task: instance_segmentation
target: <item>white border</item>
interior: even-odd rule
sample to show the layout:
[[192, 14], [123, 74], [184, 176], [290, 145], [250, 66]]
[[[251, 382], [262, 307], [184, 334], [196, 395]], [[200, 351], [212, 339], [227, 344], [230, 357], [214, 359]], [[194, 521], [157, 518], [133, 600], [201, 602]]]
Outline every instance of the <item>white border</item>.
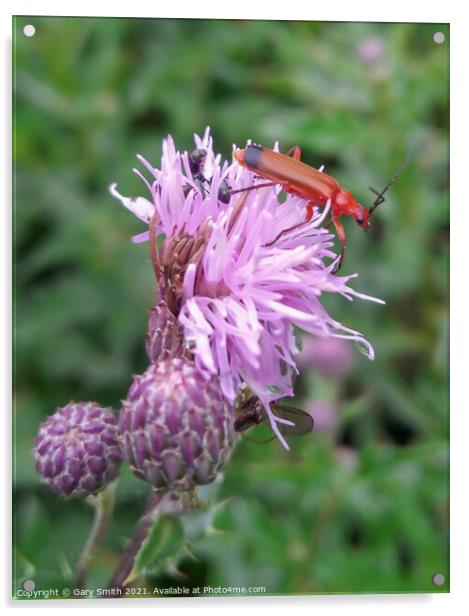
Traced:
[[[189, 609], [193, 611], [212, 609], [231, 611], [265, 609], [274, 612], [283, 612], [287, 609], [304, 610], [326, 609], [330, 614], [345, 613], [349, 616], [382, 613], [395, 614], [396, 610], [413, 614], [440, 615], [442, 610], [467, 606], [466, 587], [466, 562], [469, 556], [467, 521], [468, 503], [467, 460], [462, 459], [468, 448], [469, 429], [467, 396], [463, 397], [463, 382], [468, 343], [463, 317], [469, 313], [465, 284], [468, 279], [466, 254], [469, 204], [467, 184], [467, 123], [468, 81], [465, 59], [469, 57], [467, 23], [462, 2], [454, 0], [421, 3], [398, 0], [386, 3], [356, 0], [352, 2], [318, 3], [309, 2], [267, 3], [238, 0], [234, 2], [194, 0], [188, 2], [170, 3], [134, 1], [122, 4], [83, 0], [79, 3], [47, 2], [3, 2], [0, 8], [4, 78], [1, 98], [4, 142], [0, 152], [0, 186], [6, 188], [2, 228], [3, 298], [10, 298], [11, 241], [10, 237], [11, 169], [11, 15], [64, 15], [274, 19], [324, 20], [331, 21], [451, 22], [451, 227], [451, 361], [452, 369], [451, 392], [452, 421], [451, 446], [451, 594], [421, 595], [359, 595], [337, 596], [281, 597], [249, 599], [196, 599], [159, 602], [147, 601], [66, 602], [67, 608], [91, 611], [136, 608], [147, 610]], [[10, 306], [5, 300], [1, 305], [5, 337], [3, 346], [6, 356], [0, 371], [0, 379], [4, 400], [2, 407], [4, 451], [2, 482], [3, 501], [1, 526], [6, 550], [2, 550], [0, 578], [0, 594], [8, 609], [63, 609], [64, 603], [60, 601], [47, 602], [13, 603], [5, 598], [10, 595], [10, 513], [10, 478], [9, 474], [10, 430], [9, 414], [10, 404]]]
[[13, 5], [12, 14], [36, 15], [109, 16], [223, 18], [308, 20], [343, 21], [440, 22], [447, 22], [461, 13], [461, 9], [454, 0], [443, 2], [433, 2], [433, 6], [429, 7], [430, 2], [426, 2], [424, 8], [421, 4], [402, 0], [379, 4], [370, 0], [356, 0], [352, 3], [345, 1], [330, 3], [311, 3], [307, 6], [300, 0], [294, 0], [287, 3], [272, 3], [254, 2], [247, 0], [236, 0], [230, 3], [212, 0], [187, 1], [170, 3], [136, 0], [131, 3], [115, 3], [110, 7], [108, 3], [89, 0], [84, 0], [73, 5], [55, 0], [36, 2], [24, 0], [15, 2], [5, 2], [6, 6]]

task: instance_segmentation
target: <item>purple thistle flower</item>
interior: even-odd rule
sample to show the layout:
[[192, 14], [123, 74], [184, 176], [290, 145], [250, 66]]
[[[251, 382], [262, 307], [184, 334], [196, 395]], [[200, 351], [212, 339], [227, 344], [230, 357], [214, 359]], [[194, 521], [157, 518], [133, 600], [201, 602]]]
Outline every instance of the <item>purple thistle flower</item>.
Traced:
[[[370, 360], [374, 357], [373, 349], [360, 333], [346, 327], [331, 317], [319, 301], [322, 293], [337, 293], [349, 300], [357, 298], [384, 303], [380, 300], [355, 292], [348, 282], [357, 275], [341, 276], [333, 274], [336, 256], [333, 250], [333, 234], [321, 226], [329, 212], [330, 204], [321, 212], [318, 208], [311, 221], [305, 222], [305, 201], [289, 194], [281, 205], [277, 199], [282, 187], [278, 186], [234, 194], [226, 205], [217, 198], [220, 186], [225, 180], [233, 192], [256, 184], [252, 174], [235, 163], [221, 163], [220, 156], [213, 153], [211, 136], [207, 128], [203, 139], [195, 136], [196, 147], [207, 151], [202, 172], [206, 181], [203, 191], [192, 175], [187, 152], [178, 153], [170, 136], [163, 142], [161, 169], [155, 168], [142, 157], [137, 156], [152, 176], [151, 183], [135, 170], [144, 180], [152, 199], [123, 197], [112, 184], [111, 194], [149, 226], [150, 230], [135, 236], [134, 241], [151, 240], [152, 259], [158, 281], [159, 294], [183, 328], [185, 347], [191, 354], [198, 370], [218, 376], [224, 396], [233, 404], [244, 382], [263, 401], [274, 431], [283, 444], [288, 447], [277, 426], [283, 420], [275, 416], [270, 407], [271, 401], [293, 395], [292, 381], [298, 371], [294, 357], [297, 352], [293, 330], [294, 325], [318, 337], [333, 337], [357, 342]], [[157, 249], [156, 238], [161, 233], [166, 238]]]
[[52, 490], [71, 498], [82, 498], [99, 492], [117, 477], [122, 460], [118, 431], [118, 420], [110, 409], [103, 408], [92, 402], [71, 402], [63, 408], [59, 408], [41, 424], [35, 443], [33, 454], [37, 471], [41, 474], [44, 483]]
[[363, 40], [359, 43], [357, 50], [358, 56], [363, 62], [368, 63], [374, 63], [378, 62], [382, 60], [385, 54], [385, 47], [383, 39], [376, 37], [371, 37]]
[[334, 404], [325, 400], [313, 400], [307, 407], [307, 412], [314, 418], [314, 430], [317, 432], [328, 432], [333, 430], [337, 422], [337, 410]]
[[312, 370], [324, 376], [332, 378], [345, 376], [350, 370], [353, 362], [353, 358], [350, 347], [345, 341], [335, 338], [330, 337], [322, 338], [314, 338], [308, 335], [302, 342], [302, 349], [297, 357], [297, 361], [301, 368], [308, 370]]

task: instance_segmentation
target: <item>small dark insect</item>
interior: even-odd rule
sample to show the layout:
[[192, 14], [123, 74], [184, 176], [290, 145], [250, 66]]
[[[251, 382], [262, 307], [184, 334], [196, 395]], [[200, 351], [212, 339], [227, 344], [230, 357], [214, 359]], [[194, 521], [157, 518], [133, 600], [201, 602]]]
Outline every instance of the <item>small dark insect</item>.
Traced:
[[[197, 148], [188, 156], [189, 163], [189, 167], [193, 176], [194, 181], [203, 196], [207, 191], [204, 185], [207, 181], [203, 173], [203, 166], [208, 152], [202, 148]], [[220, 184], [218, 192], [218, 200], [225, 204], [229, 203], [231, 196], [231, 192], [227, 182], [224, 178]], [[184, 187], [184, 196], [186, 197], [192, 187], [188, 183]]]
[[[207, 153], [205, 149], [198, 148], [193, 151], [188, 157], [189, 165], [193, 178], [194, 182], [197, 186], [202, 195], [206, 192], [204, 185], [204, 183], [206, 180], [203, 174], [203, 167]], [[192, 188], [193, 187], [187, 183], [183, 188], [185, 198]]]
[[[271, 405], [274, 412], [278, 417], [291, 421], [294, 425], [278, 424], [280, 432], [285, 436], [299, 436], [304, 435], [312, 431], [314, 426], [314, 420], [308, 413], [300, 409], [280, 404], [275, 403]], [[253, 396], [243, 402], [237, 411], [234, 423], [234, 429], [238, 432], [243, 432], [254, 426], [269, 420], [262, 403], [257, 396]]]
[[188, 157], [189, 161], [189, 166], [192, 174], [195, 176], [199, 175], [207, 154], [207, 150], [199, 148], [193, 151]]
[[229, 186], [225, 179], [223, 179], [220, 184], [219, 186], [218, 193], [218, 199], [223, 203], [227, 204], [230, 202], [231, 196], [231, 191]]

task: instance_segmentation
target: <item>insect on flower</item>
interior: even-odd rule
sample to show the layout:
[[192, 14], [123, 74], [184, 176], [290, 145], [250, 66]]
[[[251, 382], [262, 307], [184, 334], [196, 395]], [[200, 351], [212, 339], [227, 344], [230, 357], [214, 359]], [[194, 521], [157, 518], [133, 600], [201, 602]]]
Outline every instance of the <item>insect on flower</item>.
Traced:
[[[279, 424], [279, 430], [285, 436], [302, 436], [312, 431], [314, 426], [314, 420], [308, 413], [300, 409], [276, 403], [272, 403], [271, 407], [276, 416], [289, 422]], [[257, 396], [252, 396], [241, 403], [236, 412], [234, 423], [234, 429], [238, 432], [243, 432], [254, 426], [264, 422], [270, 423], [264, 406]]]
[[295, 195], [308, 201], [306, 208], [306, 223], [312, 219], [315, 206], [326, 206], [327, 202], [331, 201], [332, 220], [341, 244], [341, 253], [334, 272], [338, 272], [343, 260], [346, 246], [345, 230], [340, 220], [341, 216], [352, 216], [360, 227], [367, 231], [369, 227], [369, 219], [374, 210], [385, 201], [384, 195], [408, 164], [410, 154], [381, 192], [371, 189], [377, 196], [373, 204], [368, 209], [361, 205], [350, 192], [341, 187], [334, 178], [306, 164], [301, 161], [301, 150], [297, 145], [285, 154], [274, 151], [259, 145], [247, 145], [245, 149], [235, 150], [234, 156], [238, 163], [261, 178], [269, 179], [270, 182], [249, 187], [245, 190], [280, 184], [285, 192]]
[[[188, 157], [189, 167], [193, 177], [194, 182], [203, 196], [207, 191], [204, 184], [209, 182], [202, 171], [207, 154], [207, 150], [200, 148], [195, 148]], [[218, 200], [225, 204], [229, 203], [231, 196], [230, 189], [225, 179], [223, 179], [220, 184], [218, 191]], [[184, 187], [184, 195], [186, 198], [192, 187], [190, 184], [186, 184]]]
[[[304, 415], [293, 412], [292, 422], [276, 409], [279, 400], [293, 396], [293, 380], [297, 372], [294, 326], [316, 337], [337, 338], [355, 342], [371, 361], [375, 355], [372, 346], [359, 332], [349, 328], [332, 317], [322, 304], [321, 295], [334, 293], [348, 299], [358, 298], [383, 304], [380, 300], [356, 291], [349, 283], [357, 275], [335, 276], [327, 260], [333, 257], [332, 236], [322, 225], [329, 209], [322, 212], [315, 208], [312, 219], [306, 225], [303, 200], [290, 193], [280, 207], [276, 189], [266, 190], [261, 200], [244, 188], [250, 185], [251, 172], [237, 164], [231, 164], [213, 151], [212, 140], [208, 128], [203, 138], [195, 136], [195, 152], [179, 153], [170, 135], [163, 143], [160, 169], [142, 157], [138, 157], [153, 179], [148, 180], [137, 170], [150, 192], [150, 198], [122, 196], [114, 183], [110, 187], [111, 194], [147, 225], [147, 229], [132, 238], [135, 243], [149, 240], [152, 262], [158, 282], [159, 291], [155, 307], [159, 317], [149, 331], [158, 335], [149, 347], [150, 357], [181, 348], [199, 371], [219, 379], [223, 395], [233, 406], [244, 385], [249, 388], [247, 397], [258, 396], [275, 435], [288, 450], [288, 443], [281, 430], [293, 423], [302, 426]], [[177, 336], [162, 340], [157, 338], [168, 329], [160, 319], [168, 309], [171, 313], [170, 321], [177, 327]], [[219, 190], [224, 180], [232, 196], [227, 204], [219, 196]], [[303, 433], [311, 431], [312, 419], [306, 418]], [[198, 190], [193, 171], [199, 178], [205, 190]], [[241, 426], [254, 424], [241, 414]], [[193, 187], [185, 195], [185, 185]], [[235, 192], [243, 192], [234, 199]]]

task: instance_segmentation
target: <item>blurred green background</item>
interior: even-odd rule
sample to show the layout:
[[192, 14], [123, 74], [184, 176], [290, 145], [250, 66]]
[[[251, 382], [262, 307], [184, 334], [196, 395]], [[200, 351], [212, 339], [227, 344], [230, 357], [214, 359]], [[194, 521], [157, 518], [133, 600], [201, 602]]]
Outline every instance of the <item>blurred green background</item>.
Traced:
[[[366, 205], [373, 200], [367, 186], [382, 187], [405, 158], [408, 142], [414, 149], [413, 160], [375, 216], [368, 236], [350, 220], [345, 221], [349, 245], [343, 273], [360, 272], [354, 288], [386, 300], [386, 306], [326, 297], [325, 302], [335, 318], [365, 334], [375, 347], [376, 362], [368, 362], [355, 348], [334, 350], [333, 363], [352, 351], [338, 376], [317, 373], [324, 360], [307, 339], [296, 404], [317, 414], [317, 431], [292, 443], [292, 452], [285, 452], [277, 441], [262, 445], [242, 439], [213, 498], [217, 506], [186, 520], [189, 543], [174, 559], [161, 560], [148, 585], [265, 586], [270, 593], [405, 592], [448, 591], [448, 85], [449, 27], [441, 24], [390, 24], [23, 17], [14, 19], [15, 369], [15, 591], [28, 576], [38, 588], [67, 586], [91, 522], [91, 511], [85, 503], [63, 501], [41, 486], [29, 453], [40, 421], [68, 400], [95, 400], [118, 409], [133, 375], [146, 367], [143, 338], [155, 291], [146, 245], [131, 245], [130, 236], [144, 227], [108, 195], [108, 185], [115, 180], [124, 194], [145, 195], [144, 185], [130, 172], [138, 152], [159, 166], [162, 137], [171, 132], [179, 149], [193, 149], [192, 134], [211, 126], [217, 151], [230, 158], [232, 142], [242, 146], [248, 138], [268, 146], [278, 139], [283, 151], [298, 143], [308, 164], [322, 165]], [[116, 513], [89, 577], [89, 588], [105, 583], [148, 497], [147, 486], [126, 470], [118, 488]], [[436, 30], [445, 33], [446, 41], [439, 46], [432, 39]], [[21, 29], [32, 22], [36, 35], [27, 39]], [[432, 575], [443, 573], [446, 584], [435, 588]]]

